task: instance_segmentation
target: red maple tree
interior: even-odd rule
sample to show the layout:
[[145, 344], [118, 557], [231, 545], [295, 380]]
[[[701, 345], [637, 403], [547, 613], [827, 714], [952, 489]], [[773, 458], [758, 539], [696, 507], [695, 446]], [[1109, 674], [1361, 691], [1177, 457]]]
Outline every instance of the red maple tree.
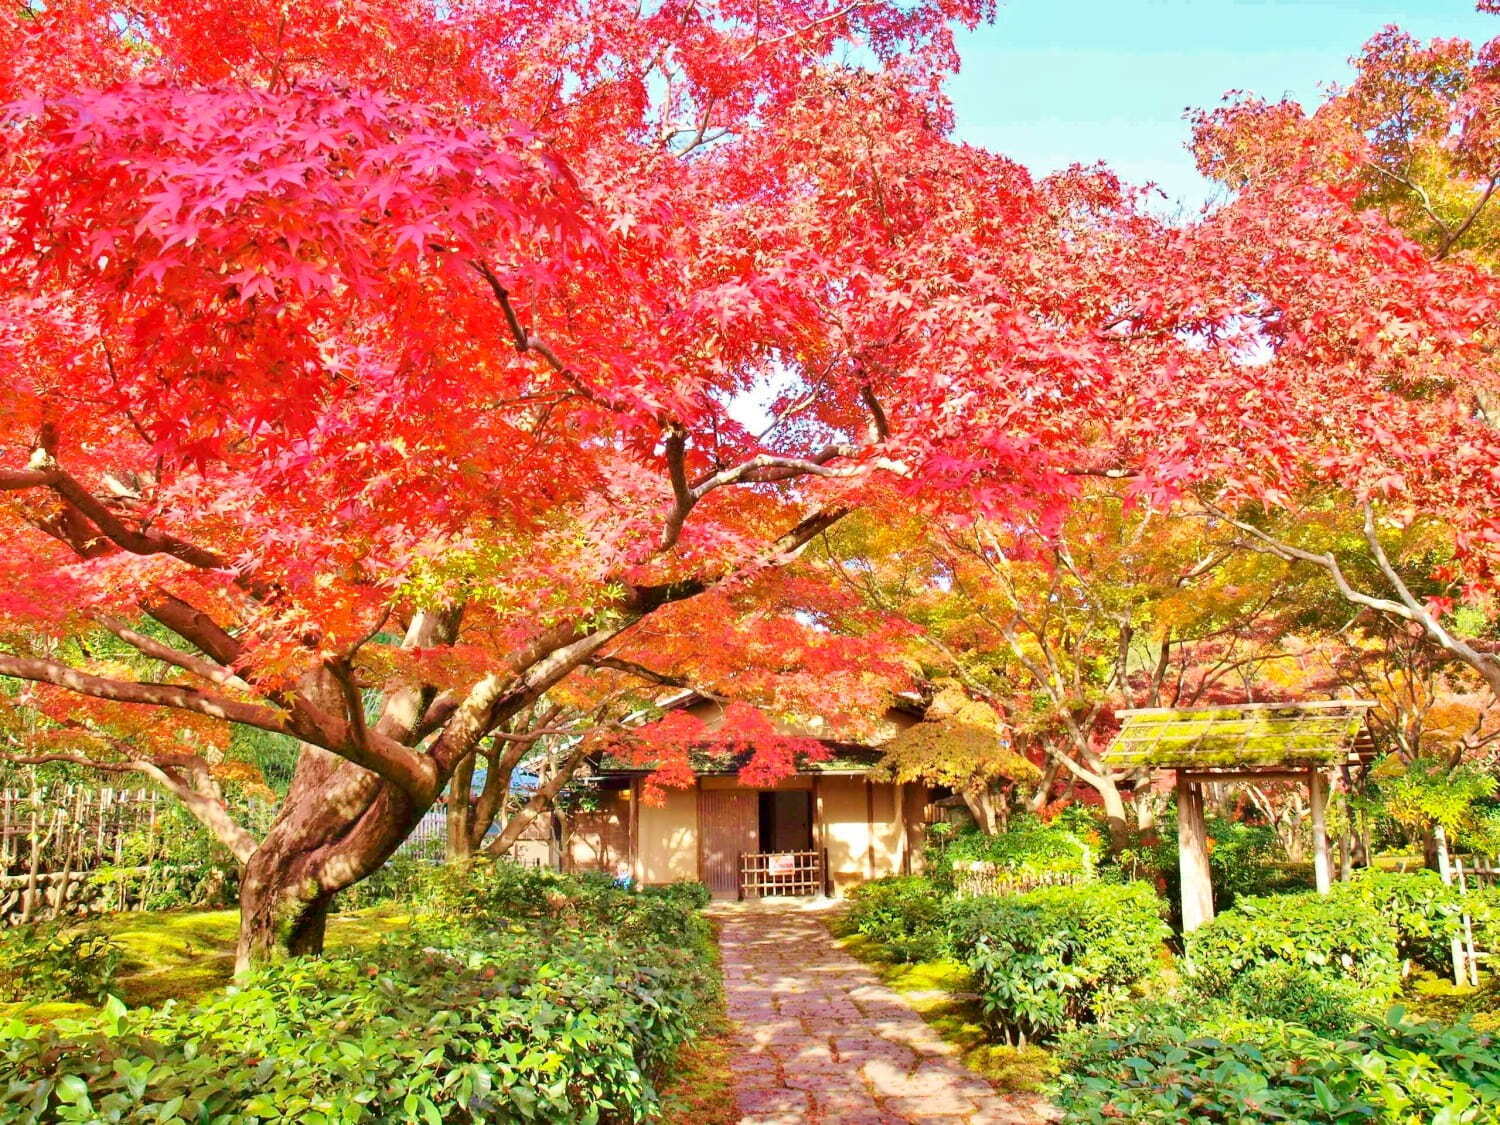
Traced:
[[[32, 717], [20, 755], [143, 769], [178, 793], [243, 861], [241, 966], [277, 949], [316, 950], [331, 896], [381, 865], [484, 740], [571, 675], [629, 647], [658, 614], [688, 614], [712, 649], [722, 597], [741, 596], [857, 505], [1057, 519], [1082, 476], [1129, 472], [1140, 490], [1168, 492], [1208, 475], [1265, 496], [1318, 472], [1363, 483], [1396, 469], [1366, 449], [1376, 423], [1416, 428], [1492, 475], [1494, 444], [1401, 387], [1419, 371], [1476, 366], [1493, 291], [1462, 264], [1433, 263], [1379, 217], [1354, 213], [1336, 192], [1275, 184], [1202, 223], [1176, 230], [1153, 218], [1105, 171], [1076, 170], [1038, 182], [1005, 158], [954, 142], [940, 82], [956, 63], [950, 26], [987, 17], [986, 3], [668, 2], [652, 9], [571, 2], [348, 0], [286, 14], [269, 0], [145, 0], [125, 8], [65, 0], [0, 15], [0, 373], [8, 390], [0, 406], [0, 675], [27, 685], [7, 703]], [[227, 821], [208, 748], [227, 723], [284, 733], [303, 744], [291, 790], [262, 840]], [[670, 765], [682, 742], [665, 737], [648, 750]], [[778, 745], [756, 775], [788, 768]], [[102, 632], [114, 648], [62, 643]]]

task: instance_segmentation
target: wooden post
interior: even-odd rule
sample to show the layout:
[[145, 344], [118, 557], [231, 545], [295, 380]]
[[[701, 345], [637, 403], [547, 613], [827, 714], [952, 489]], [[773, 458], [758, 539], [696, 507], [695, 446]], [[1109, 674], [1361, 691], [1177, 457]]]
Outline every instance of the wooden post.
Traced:
[[1176, 779], [1182, 919], [1184, 933], [1190, 933], [1214, 917], [1211, 875], [1201, 787], [1179, 770]]
[[[1447, 844], [1445, 828], [1439, 823], [1433, 827], [1433, 840], [1437, 856], [1439, 873], [1443, 882], [1451, 886], [1455, 882]], [[1451, 943], [1452, 966], [1455, 985], [1461, 987], [1465, 985], [1467, 977], [1466, 960], [1461, 937], [1455, 936]]]
[[627, 844], [633, 886], [640, 886], [643, 881], [643, 865], [641, 856], [639, 823], [641, 798], [643, 786], [640, 778], [632, 778], [630, 784], [630, 795], [628, 815]]
[[1326, 825], [1326, 805], [1328, 793], [1328, 779], [1321, 769], [1313, 769], [1309, 775], [1310, 810], [1313, 841], [1316, 890], [1321, 894], [1328, 894], [1331, 888], [1332, 874]]
[[875, 841], [874, 786], [867, 773], [864, 779], [865, 785], [866, 807], [866, 856], [867, 878], [872, 880], [876, 877], [875, 858]]
[[[1476, 989], [1479, 983], [1477, 971], [1477, 953], [1474, 942], [1471, 917], [1465, 905], [1461, 914], [1463, 948], [1463, 965], [1465, 982]], [[1468, 890], [1463, 861], [1459, 858], [1455, 863], [1457, 879], [1461, 900], [1467, 897]]]
[[822, 865], [820, 894], [826, 896], [830, 894], [830, 881], [831, 877], [828, 867], [824, 802], [821, 787], [821, 774], [814, 773], [812, 783], [815, 848], [822, 854]]

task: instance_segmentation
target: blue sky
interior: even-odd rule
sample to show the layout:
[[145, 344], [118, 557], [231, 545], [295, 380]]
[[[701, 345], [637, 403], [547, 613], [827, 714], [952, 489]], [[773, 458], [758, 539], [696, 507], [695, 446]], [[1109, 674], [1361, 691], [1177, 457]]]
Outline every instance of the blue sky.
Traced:
[[1420, 37], [1460, 36], [1479, 42], [1500, 34], [1500, 17], [1475, 14], [1471, 0], [1010, 0], [1003, 2], [997, 23], [961, 38], [964, 71], [950, 84], [962, 139], [1011, 156], [1038, 173], [1102, 159], [1132, 182], [1154, 181], [1173, 199], [1195, 207], [1211, 194], [1185, 150], [1187, 107], [1214, 105], [1227, 90], [1242, 89], [1273, 97], [1290, 95], [1307, 104], [1317, 101], [1320, 84], [1349, 77], [1348, 59], [1369, 36], [1395, 22]]

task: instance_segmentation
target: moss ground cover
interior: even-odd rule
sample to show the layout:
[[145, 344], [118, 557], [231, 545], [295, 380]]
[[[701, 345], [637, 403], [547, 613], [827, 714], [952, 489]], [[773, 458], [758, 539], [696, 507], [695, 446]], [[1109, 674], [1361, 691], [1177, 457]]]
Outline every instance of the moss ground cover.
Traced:
[[874, 967], [886, 984], [897, 991], [945, 1040], [959, 1048], [962, 1064], [994, 1083], [1002, 1093], [1033, 1094], [1040, 1092], [1056, 1071], [1050, 1052], [1038, 1046], [1017, 1047], [993, 1041], [986, 1027], [971, 970], [949, 956], [915, 962], [893, 960], [888, 950], [875, 940], [851, 930], [845, 918], [833, 918], [830, 923], [839, 946]]

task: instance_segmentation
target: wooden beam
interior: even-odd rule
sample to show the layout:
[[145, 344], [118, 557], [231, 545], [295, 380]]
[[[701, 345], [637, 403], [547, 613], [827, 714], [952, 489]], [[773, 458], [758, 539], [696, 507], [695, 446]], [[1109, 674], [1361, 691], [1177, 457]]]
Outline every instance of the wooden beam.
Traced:
[[1248, 769], [1237, 769], [1220, 771], [1204, 770], [1178, 770], [1179, 777], [1185, 777], [1194, 783], [1210, 783], [1232, 781], [1292, 780], [1301, 782], [1307, 779], [1308, 773], [1307, 769], [1292, 769], [1281, 767], [1275, 767], [1262, 770]]
[[1178, 821], [1182, 924], [1184, 933], [1190, 933], [1214, 917], [1212, 886], [1202, 792], [1200, 785], [1179, 773], [1176, 784]]
[[1379, 704], [1372, 700], [1311, 700], [1298, 702], [1231, 704], [1216, 706], [1208, 705], [1184, 708], [1147, 708], [1121, 709], [1114, 712], [1116, 717], [1143, 715], [1150, 716], [1170, 714], [1190, 715], [1195, 713], [1214, 712], [1302, 711], [1332, 709], [1367, 710], [1375, 708]]
[[1308, 776], [1310, 800], [1310, 812], [1314, 854], [1314, 865], [1316, 889], [1322, 895], [1330, 892], [1332, 880], [1332, 873], [1326, 824], [1326, 805], [1328, 793], [1328, 779], [1322, 770], [1311, 770]]
[[896, 802], [896, 813], [899, 823], [898, 847], [899, 851], [899, 872], [903, 875], [911, 875], [908, 823], [909, 783], [899, 782], [895, 784]]
[[697, 854], [697, 880], [707, 885], [704, 867], [704, 818], [703, 814], [704, 790], [701, 778], [695, 778], [695, 806]]
[[822, 893], [828, 896], [831, 877], [828, 868], [823, 796], [821, 790], [821, 776], [815, 774], [812, 779], [812, 790], [814, 806], [813, 812], [816, 848], [822, 856]]
[[874, 784], [868, 776], [865, 778], [866, 808], [867, 819], [866, 824], [866, 855], [867, 877], [872, 880], [875, 878], [875, 841]]

